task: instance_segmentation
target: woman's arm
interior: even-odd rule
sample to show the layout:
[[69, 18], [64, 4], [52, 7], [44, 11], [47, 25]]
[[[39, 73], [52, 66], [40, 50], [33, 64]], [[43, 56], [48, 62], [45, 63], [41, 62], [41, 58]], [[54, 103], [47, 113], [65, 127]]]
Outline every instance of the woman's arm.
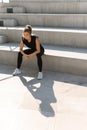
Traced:
[[25, 54], [23, 50], [24, 44], [22, 40], [21, 39], [20, 46], [20, 51], [26, 60], [28, 60], [28, 58], [27, 54]]
[[40, 53], [40, 42], [38, 36], [36, 39], [36, 51], [35, 52], [31, 54], [33, 56], [39, 53]]
[[25, 52], [24, 54], [23, 50], [24, 45], [21, 39], [20, 46], [20, 51], [24, 56]]

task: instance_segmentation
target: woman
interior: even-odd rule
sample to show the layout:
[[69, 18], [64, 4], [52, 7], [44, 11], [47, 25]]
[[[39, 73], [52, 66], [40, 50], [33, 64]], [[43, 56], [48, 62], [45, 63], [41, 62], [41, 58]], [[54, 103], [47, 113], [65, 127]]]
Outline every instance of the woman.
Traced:
[[[40, 43], [39, 38], [37, 36], [33, 35], [32, 34], [32, 29], [31, 25], [26, 25], [23, 31], [22, 38], [20, 44], [20, 51], [18, 53], [17, 63], [17, 67], [13, 73], [14, 76], [20, 74], [21, 73], [20, 69], [22, 62], [23, 57], [27, 60], [28, 60], [34, 56], [36, 55], [37, 57], [37, 62], [39, 73], [38, 72], [38, 77], [36, 78], [41, 79], [43, 78], [42, 67], [42, 56], [44, 53], [44, 49]], [[29, 49], [23, 50], [23, 48], [25, 44], [28, 48]]]

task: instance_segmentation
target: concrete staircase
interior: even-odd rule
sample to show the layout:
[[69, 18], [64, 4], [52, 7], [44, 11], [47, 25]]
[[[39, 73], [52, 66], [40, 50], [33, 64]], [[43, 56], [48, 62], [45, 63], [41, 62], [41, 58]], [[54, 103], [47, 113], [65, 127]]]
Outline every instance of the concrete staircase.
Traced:
[[[5, 64], [15, 65], [16, 67], [17, 54], [21, 37], [21, 34], [23, 29], [26, 24], [31, 24], [33, 27], [33, 33], [37, 34], [40, 38], [41, 43], [42, 43], [45, 48], [45, 54], [43, 57], [43, 69], [45, 70], [49, 70], [53, 71], [64, 72], [79, 75], [87, 75], [87, 13], [87, 0], [82, 1], [74, 0], [68, 1], [70, 0], [58, 0], [54, 1], [48, 0], [45, 1], [41, 0], [34, 0], [30, 1], [22, 0], [11, 0], [10, 3], [4, 3], [0, 10], [0, 20], [1, 18], [0, 32], [1, 36], [6, 36], [8, 42], [0, 42], [0, 63]], [[36, 61], [35, 63], [36, 58], [31, 59], [27, 64], [27, 62], [23, 62], [23, 66], [25, 67], [29, 67], [35, 69], [36, 69]], [[2, 22], [7, 20], [11, 22], [5, 22], [8, 24], [2, 24]], [[15, 25], [14, 23], [13, 25], [14, 21], [15, 19]]]
[[4, 19], [0, 19], [0, 26], [3, 26], [8, 27], [9, 26], [10, 27], [17, 26], [17, 22], [16, 19], [13, 19], [9, 18], [11, 19], [6, 18]]

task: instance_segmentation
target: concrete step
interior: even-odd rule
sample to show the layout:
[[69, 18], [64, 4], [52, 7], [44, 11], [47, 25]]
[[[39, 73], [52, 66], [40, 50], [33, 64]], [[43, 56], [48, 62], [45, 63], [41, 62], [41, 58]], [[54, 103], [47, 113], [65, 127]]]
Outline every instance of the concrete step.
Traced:
[[39, 13], [35, 14], [36, 13], [32, 14], [21, 13], [17, 14], [19, 13], [8, 14], [8, 13], [3, 14], [5, 13], [0, 13], [0, 18], [8, 18], [6, 19], [11, 18], [11, 19], [13, 18], [17, 20], [19, 25], [20, 26], [24, 26], [29, 23], [30, 24], [33, 26], [49, 27], [61, 27], [76, 28], [85, 28], [83, 29], [87, 28], [87, 14], [71, 14], [73, 15], [69, 14], [37, 14]]
[[13, 1], [8, 4], [4, 4], [4, 6], [9, 6], [7, 5], [12, 6], [16, 5], [14, 6], [24, 7], [26, 8], [26, 12], [31, 13], [36, 13], [34, 12], [39, 13], [87, 13], [87, 1], [83, 2], [85, 1], [80, 1], [76, 0], [78, 1], [74, 0], [73, 1], [69, 0], [67, 1], [59, 0], [61, 1], [55, 0], [57, 1], [53, 0], [55, 1], [49, 0], [51, 1], [47, 0], [46, 1], [36, 0], [38, 1], [34, 0], [35, 1], [28, 0], [27, 3], [27, 5], [25, 1], [20, 2], [22, 1]]
[[0, 13], [25, 13], [26, 12], [24, 7], [11, 6], [7, 6], [7, 7], [2, 6], [0, 9]]
[[0, 26], [2, 26], [9, 27], [7, 26], [12, 27], [19, 25], [18, 24], [16, 19], [11, 19], [13, 18], [9, 19], [4, 18], [6, 19], [1, 19], [0, 17]]
[[[46, 44], [52, 45], [57, 46], [55, 45], [64, 46], [72, 47], [76, 48], [74, 47], [83, 48], [87, 48], [87, 30], [76, 29], [60, 28], [47, 28], [33, 27], [33, 33], [39, 36], [40, 40], [41, 43]], [[4, 35], [7, 35], [8, 37], [8, 41], [11, 42], [20, 42], [21, 36], [22, 36], [22, 32], [24, 28], [25, 27], [0, 27], [0, 33]]]
[[0, 44], [8, 42], [8, 37], [5, 35], [1, 35], [0, 33]]
[[[54, 2], [86, 2], [87, 0], [54, 0]], [[21, 2], [26, 1], [24, 2], [32, 1], [36, 2], [37, 1], [44, 1], [42, 0], [10, 0], [10, 2], [14, 2], [14, 1], [18, 2], [23, 1]], [[53, 0], [48, 0], [46, 1], [52, 2], [51, 1]], [[46, 0], [44, 0], [45, 2]]]
[[[87, 49], [81, 49], [71, 48], [61, 47], [57, 46], [57, 47], [47, 45], [43, 45], [45, 49], [45, 55], [43, 57], [43, 70], [49, 70], [53, 71], [64, 72], [77, 75], [83, 75], [87, 76]], [[0, 63], [8, 65], [14, 65], [16, 68], [17, 55], [19, 48], [19, 44], [17, 43], [3, 43], [5, 44], [0, 44]], [[23, 60], [22, 68], [23, 67], [29, 68], [28, 67], [32, 69], [37, 69], [36, 61], [36, 57], [34, 57], [28, 61]]]

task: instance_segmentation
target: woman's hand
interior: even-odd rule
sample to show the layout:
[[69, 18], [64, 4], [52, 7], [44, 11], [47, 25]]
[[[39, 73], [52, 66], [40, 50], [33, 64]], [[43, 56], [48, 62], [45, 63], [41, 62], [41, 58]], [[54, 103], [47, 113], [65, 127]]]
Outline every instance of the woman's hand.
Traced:
[[29, 60], [30, 59], [30, 55], [25, 54], [23, 55], [25, 60]]

